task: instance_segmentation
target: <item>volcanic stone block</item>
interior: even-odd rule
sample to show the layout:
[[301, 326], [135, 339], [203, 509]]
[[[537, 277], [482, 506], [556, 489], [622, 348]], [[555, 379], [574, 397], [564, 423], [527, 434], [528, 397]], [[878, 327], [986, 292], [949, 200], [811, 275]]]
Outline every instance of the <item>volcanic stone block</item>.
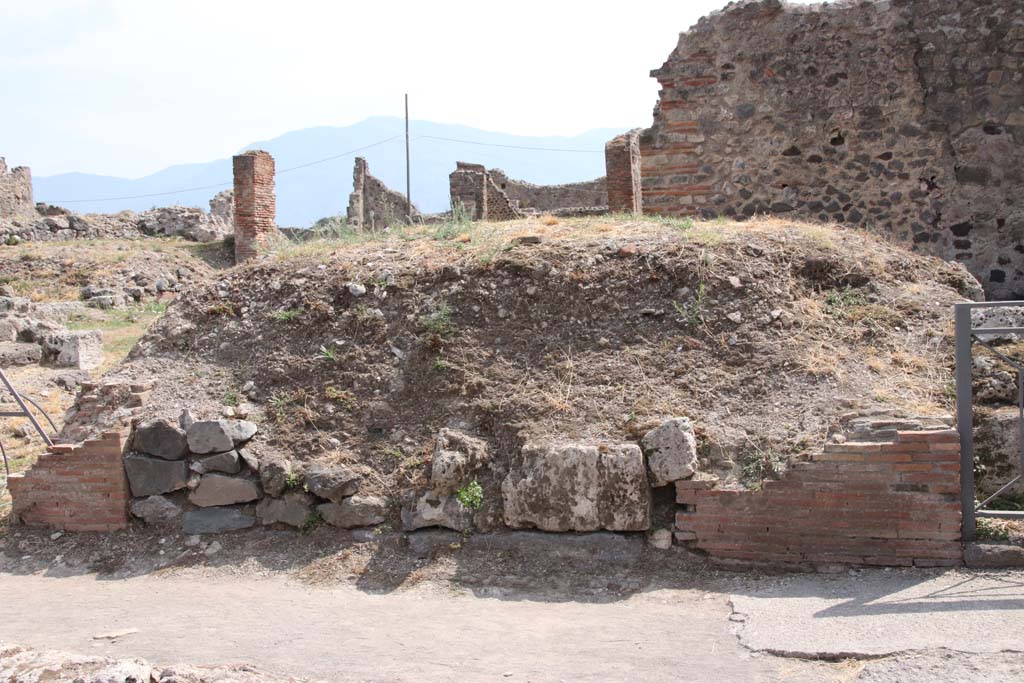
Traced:
[[188, 452], [185, 433], [177, 424], [165, 419], [156, 419], [142, 423], [136, 428], [133, 440], [133, 447], [136, 451], [168, 460], [179, 460], [185, 458]]
[[593, 445], [574, 443], [559, 444], [526, 444], [514, 460], [502, 486], [505, 524], [514, 528], [537, 528], [547, 531], [593, 531], [599, 529], [618, 531], [640, 531], [650, 528], [651, 501], [643, 455], [639, 447], [634, 444]]
[[328, 524], [343, 528], [353, 528], [371, 526], [384, 522], [387, 514], [387, 502], [382, 498], [374, 496], [360, 496], [356, 495], [345, 499], [340, 503], [327, 503], [319, 505], [317, 509]]
[[460, 431], [444, 428], [438, 434], [431, 466], [431, 489], [440, 494], [451, 493], [462, 486], [467, 478], [475, 469], [489, 460], [488, 444], [482, 440], [468, 435]]
[[48, 361], [59, 367], [72, 367], [83, 370], [93, 369], [102, 365], [104, 358], [102, 343], [102, 336], [98, 330], [85, 330], [83, 331], [62, 331], [46, 336], [43, 341], [43, 347]]
[[227, 452], [215, 454], [199, 458], [192, 462], [190, 469], [195, 472], [202, 474], [210, 472], [221, 472], [229, 474], [236, 474], [241, 471], [242, 464], [240, 458], [240, 454], [236, 451], [232, 450]]
[[258, 517], [263, 525], [268, 525], [280, 522], [295, 527], [302, 527], [310, 517], [314, 501], [314, 497], [303, 491], [294, 491], [285, 494], [280, 498], [263, 498], [257, 506], [256, 512]]
[[176, 461], [170, 461], [140, 454], [132, 453], [124, 457], [124, 464], [132, 494], [136, 497], [167, 493], [185, 488], [188, 481], [188, 465], [184, 460]]
[[404, 507], [401, 512], [401, 516], [403, 528], [408, 531], [429, 527], [442, 527], [460, 531], [471, 529], [473, 524], [473, 511], [467, 508], [454, 496], [440, 496], [430, 490]]
[[183, 525], [183, 533], [190, 534], [220, 533], [252, 527], [256, 522], [255, 517], [242, 508], [232, 507], [213, 507], [189, 511], [184, 514]]
[[42, 360], [42, 348], [36, 344], [9, 342], [0, 342], [0, 366], [5, 367], [36, 364]]
[[327, 465], [316, 464], [308, 466], [303, 474], [308, 490], [318, 496], [336, 503], [341, 503], [343, 499], [354, 494], [358, 489], [362, 476], [350, 468], [340, 465]]
[[642, 445], [648, 461], [652, 486], [663, 486], [678, 480], [692, 476], [696, 469], [697, 461], [696, 442], [692, 426], [688, 418], [681, 417], [666, 420], [657, 427], [647, 432], [642, 439]]
[[159, 495], [153, 495], [144, 498], [140, 498], [132, 501], [130, 508], [132, 515], [144, 520], [149, 525], [166, 525], [174, 522], [182, 516], [182, 510], [180, 506], [166, 497]]
[[189, 448], [194, 454], [205, 454], [227, 452], [251, 439], [257, 431], [257, 427], [254, 423], [242, 420], [195, 421], [187, 429], [187, 440]]
[[252, 480], [220, 474], [204, 474], [201, 479], [199, 486], [189, 494], [189, 499], [193, 504], [203, 507], [223, 506], [248, 502], [258, 499], [261, 495], [258, 483]]

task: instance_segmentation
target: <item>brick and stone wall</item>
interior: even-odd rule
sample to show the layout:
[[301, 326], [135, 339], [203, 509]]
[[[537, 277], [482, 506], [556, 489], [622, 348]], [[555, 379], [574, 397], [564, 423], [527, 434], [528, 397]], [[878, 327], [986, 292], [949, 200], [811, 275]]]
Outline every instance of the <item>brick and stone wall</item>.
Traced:
[[639, 142], [639, 128], [617, 137], [606, 143], [605, 152], [607, 179], [607, 203], [609, 211], [617, 213], [628, 213], [636, 216], [642, 213], [641, 160]]
[[795, 463], [781, 480], [765, 482], [761, 491], [718, 489], [712, 481], [688, 480], [676, 482], [677, 502], [681, 507], [676, 517], [676, 539], [721, 561], [808, 567], [820, 567], [838, 564], [930, 567], [962, 564], [959, 462], [959, 434], [953, 429], [918, 431], [899, 431], [888, 441], [831, 443], [813, 461]]
[[265, 245], [275, 232], [276, 203], [274, 186], [275, 166], [273, 157], [268, 152], [256, 150], [233, 157], [235, 236], [235, 259], [237, 264], [256, 256], [260, 248]]
[[590, 215], [604, 212], [608, 204], [607, 182], [605, 178], [577, 183], [554, 185], [537, 185], [509, 178], [501, 169], [487, 169], [482, 165], [457, 161], [457, 168], [450, 176], [450, 195], [453, 208], [461, 204], [470, 218], [474, 220], [510, 220], [522, 217], [531, 213], [548, 212], [564, 215]]
[[582, 207], [604, 207], [608, 205], [608, 196], [606, 180], [603, 176], [594, 180], [574, 183], [550, 185], [538, 185], [510, 178], [501, 169], [491, 169], [487, 171], [495, 184], [522, 210], [534, 210], [543, 212]]
[[662, 86], [653, 126], [641, 135], [644, 212], [656, 214], [746, 217], [764, 213], [857, 225], [928, 253], [963, 262], [994, 298], [1024, 298], [1024, 41], [1024, 4], [1016, 0], [903, 0], [794, 6], [771, 0], [736, 3], [705, 18], [684, 34], [664, 65], [651, 73]]
[[347, 212], [348, 222], [352, 225], [373, 231], [382, 230], [393, 224], [406, 224], [416, 221], [420, 218], [420, 211], [413, 205], [410, 210], [404, 195], [390, 189], [381, 181], [369, 173], [367, 161], [363, 158], [357, 157], [354, 164], [353, 181], [353, 191], [350, 196]]
[[129, 492], [122, 460], [126, 433], [111, 431], [78, 444], [56, 444], [44, 453], [29, 471], [9, 475], [8, 484], [13, 502], [12, 515], [22, 523], [72, 531], [110, 531], [126, 527], [128, 522], [127, 508]]
[[5, 158], [0, 157], [0, 219], [30, 217], [35, 215], [35, 206], [33, 200], [33, 194], [31, 172], [28, 167], [22, 166], [8, 170]]

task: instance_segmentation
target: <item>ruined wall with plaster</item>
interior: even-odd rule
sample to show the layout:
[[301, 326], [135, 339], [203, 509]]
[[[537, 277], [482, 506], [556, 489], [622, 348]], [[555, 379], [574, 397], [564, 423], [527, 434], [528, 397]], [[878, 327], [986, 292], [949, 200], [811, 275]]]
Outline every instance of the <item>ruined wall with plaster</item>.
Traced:
[[662, 87], [652, 126], [641, 135], [644, 212], [656, 214], [750, 217], [761, 212], [861, 226], [925, 252], [963, 262], [981, 281], [990, 297], [1024, 298], [1024, 23], [1024, 4], [1017, 0], [901, 0], [792, 6], [773, 0], [736, 3], [705, 18], [684, 34], [664, 65], [651, 73]]
[[8, 170], [5, 158], [0, 157], [0, 219], [7, 218], [15, 218], [35, 216], [35, 208], [33, 198], [31, 172], [28, 167], [22, 166]]
[[420, 219], [420, 212], [414, 205], [409, 208], [405, 195], [390, 189], [381, 181], [369, 173], [367, 161], [363, 158], [357, 157], [354, 164], [353, 181], [353, 191], [350, 195], [347, 213], [348, 222], [352, 225], [372, 230], [382, 230], [393, 224], [406, 224]]

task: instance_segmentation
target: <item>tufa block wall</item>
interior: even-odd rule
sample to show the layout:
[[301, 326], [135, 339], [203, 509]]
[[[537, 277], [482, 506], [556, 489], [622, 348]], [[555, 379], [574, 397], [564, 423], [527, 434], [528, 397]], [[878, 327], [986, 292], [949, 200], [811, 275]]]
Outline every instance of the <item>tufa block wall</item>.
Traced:
[[677, 481], [677, 502], [684, 507], [676, 515], [676, 538], [722, 561], [759, 564], [809, 566], [837, 564], [934, 567], [956, 566], [962, 563], [959, 435], [954, 429], [923, 431], [900, 431], [894, 441], [830, 444], [811, 462], [795, 463], [782, 480], [766, 482], [762, 491], [719, 490], [709, 481]]
[[33, 199], [31, 172], [28, 167], [21, 166], [9, 171], [4, 158], [0, 156], [0, 219], [7, 218], [32, 217], [36, 214]]
[[235, 247], [235, 259], [237, 264], [256, 256], [259, 250], [275, 232], [276, 201], [274, 187], [275, 165], [273, 157], [268, 152], [256, 150], [233, 157]]
[[353, 176], [353, 191], [350, 196], [347, 212], [348, 223], [374, 231], [383, 229], [394, 223], [411, 223], [420, 218], [420, 211], [413, 205], [410, 212], [405, 196], [388, 188], [384, 183], [369, 173], [367, 161], [358, 156], [355, 160]]
[[636, 129], [617, 137], [605, 144], [605, 154], [607, 177], [607, 204], [610, 212], [637, 215], [642, 214], [642, 192], [641, 159], [639, 143], [640, 130]]
[[641, 135], [643, 210], [655, 214], [747, 217], [764, 212], [861, 226], [928, 253], [964, 263], [994, 298], [1024, 298], [1024, 41], [1024, 4], [1017, 0], [900, 0], [801, 6], [786, 6], [777, 0], [739, 2], [705, 18], [684, 35], [664, 65], [651, 73], [662, 87], [652, 126]]

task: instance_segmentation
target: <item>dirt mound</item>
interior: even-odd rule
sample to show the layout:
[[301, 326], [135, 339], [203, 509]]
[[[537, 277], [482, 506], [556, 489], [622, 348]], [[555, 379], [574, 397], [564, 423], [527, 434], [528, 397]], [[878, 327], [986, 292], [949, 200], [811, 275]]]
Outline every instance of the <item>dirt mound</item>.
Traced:
[[152, 408], [169, 414], [183, 407], [212, 414], [240, 403], [262, 426], [267, 444], [294, 459], [354, 462], [373, 470], [376, 489], [394, 494], [425, 481], [435, 435], [442, 426], [459, 429], [487, 440], [495, 457], [483, 485], [493, 497], [511, 455], [530, 439], [629, 442], [665, 417], [689, 416], [697, 427], [701, 469], [755, 485], [789, 460], [819, 447], [839, 415], [854, 407], [882, 406], [922, 414], [948, 411], [950, 405], [952, 304], [977, 290], [977, 283], [960, 267], [903, 251], [860, 232], [772, 220], [733, 224], [595, 218], [562, 220], [549, 217], [502, 224], [449, 225], [368, 241], [322, 241], [287, 247], [259, 262], [230, 271], [216, 284], [186, 291], [142, 340], [115, 375], [156, 380]]

